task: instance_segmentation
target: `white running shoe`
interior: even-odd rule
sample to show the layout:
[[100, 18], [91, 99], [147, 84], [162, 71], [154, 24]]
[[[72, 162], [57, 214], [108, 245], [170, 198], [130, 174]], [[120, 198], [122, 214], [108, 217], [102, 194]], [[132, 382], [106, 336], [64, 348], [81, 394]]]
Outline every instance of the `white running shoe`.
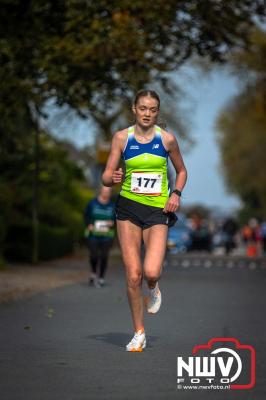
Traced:
[[146, 341], [145, 332], [141, 330], [135, 332], [133, 339], [128, 343], [126, 347], [126, 351], [133, 352], [142, 352], [143, 348], [144, 350], [146, 346]]
[[105, 286], [106, 283], [104, 279], [103, 278], [99, 278], [98, 282], [100, 286], [101, 287]]
[[91, 276], [89, 279], [89, 286], [94, 286], [96, 288], [100, 288], [101, 286], [99, 282], [97, 277], [95, 276]]
[[146, 305], [148, 313], [149, 313], [153, 314], [158, 312], [160, 308], [162, 300], [161, 293], [159, 288], [158, 281], [153, 289], [150, 289], [150, 295], [146, 300]]

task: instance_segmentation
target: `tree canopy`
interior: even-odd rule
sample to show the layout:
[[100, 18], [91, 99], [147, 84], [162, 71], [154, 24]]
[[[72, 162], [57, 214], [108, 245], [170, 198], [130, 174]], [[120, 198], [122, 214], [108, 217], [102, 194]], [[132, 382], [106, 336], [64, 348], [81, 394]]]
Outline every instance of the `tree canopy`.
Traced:
[[247, 35], [255, 16], [265, 17], [265, 0], [233, 0], [225, 2], [214, 0], [170, 0], [166, 2], [159, 0], [150, 2], [122, 0], [111, 1], [105, 0], [60, 0], [56, 1], [48, 0], [6, 0], [1, 2], [0, 16], [2, 100], [9, 106], [21, 99], [33, 101], [39, 107], [48, 97], [56, 98], [59, 105], [65, 103], [81, 111], [108, 104], [116, 96], [125, 95], [133, 89], [140, 88], [155, 78], [161, 80], [162, 84], [166, 85], [165, 73], [174, 70], [183, 62], [194, 54], [208, 57], [213, 61], [223, 61], [233, 46], [244, 46], [247, 42]]

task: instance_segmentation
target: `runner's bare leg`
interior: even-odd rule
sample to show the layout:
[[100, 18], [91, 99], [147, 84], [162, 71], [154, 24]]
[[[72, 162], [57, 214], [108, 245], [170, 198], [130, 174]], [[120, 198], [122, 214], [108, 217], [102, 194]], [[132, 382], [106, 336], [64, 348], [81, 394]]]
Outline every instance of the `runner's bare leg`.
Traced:
[[145, 245], [145, 256], [143, 268], [144, 270], [144, 276], [150, 289], [153, 289], [160, 278], [166, 249], [166, 245], [168, 229], [166, 225], [159, 224], [143, 230], [143, 237]]
[[132, 315], [135, 332], [136, 332], [144, 327], [143, 312], [142, 282], [142, 280], [141, 250], [142, 234], [142, 229], [128, 220], [125, 221], [117, 220], [117, 228], [119, 240], [126, 272], [127, 284], [127, 293]]

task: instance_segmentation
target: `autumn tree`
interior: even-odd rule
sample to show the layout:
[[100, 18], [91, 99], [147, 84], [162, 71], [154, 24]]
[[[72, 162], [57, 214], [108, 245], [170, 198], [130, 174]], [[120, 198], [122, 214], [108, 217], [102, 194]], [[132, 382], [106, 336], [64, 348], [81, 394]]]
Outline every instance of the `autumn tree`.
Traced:
[[243, 203], [242, 218], [244, 219], [248, 217], [255, 216], [262, 219], [266, 219], [266, 180], [265, 176], [266, 166], [266, 54], [266, 33], [261, 31], [255, 30], [251, 37], [251, 45], [248, 51], [236, 52], [232, 58], [232, 65], [234, 73], [238, 75], [241, 79], [242, 85], [242, 90], [237, 96], [233, 98], [218, 118], [217, 125], [219, 132], [219, 143], [221, 148], [223, 168], [225, 173], [226, 181], [230, 190], [238, 195]]
[[0, 18], [2, 96], [10, 107], [23, 96], [24, 101], [30, 100], [35, 103], [38, 109], [49, 98], [56, 98], [58, 104], [68, 104], [82, 113], [84, 108], [89, 110], [95, 107], [102, 107], [119, 96], [123, 96], [155, 79], [160, 80], [163, 86], [167, 85], [166, 73], [175, 69], [194, 54], [207, 57], [213, 61], [224, 61], [230, 49], [236, 46], [244, 46], [247, 42], [247, 33], [254, 23], [254, 16], [265, 17], [265, 0], [233, 0], [226, 2], [214, 0], [170, 0], [166, 2], [159, 0], [151, 2], [121, 0], [111, 1], [106, 0], [90, 1], [73, 0], [43, 1], [6, 0], [1, 3]]

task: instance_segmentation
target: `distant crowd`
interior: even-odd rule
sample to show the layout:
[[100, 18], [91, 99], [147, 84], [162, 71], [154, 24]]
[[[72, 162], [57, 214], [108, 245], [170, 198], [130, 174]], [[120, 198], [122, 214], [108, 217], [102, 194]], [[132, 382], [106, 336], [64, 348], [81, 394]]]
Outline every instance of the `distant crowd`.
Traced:
[[190, 250], [205, 250], [213, 252], [215, 254], [228, 254], [245, 255], [249, 257], [258, 257], [266, 254], [266, 221], [260, 223], [256, 218], [252, 218], [242, 226], [239, 226], [234, 219], [230, 217], [220, 221], [199, 219], [198, 217], [192, 216], [189, 223], [193, 240], [192, 241], [192, 245]]

